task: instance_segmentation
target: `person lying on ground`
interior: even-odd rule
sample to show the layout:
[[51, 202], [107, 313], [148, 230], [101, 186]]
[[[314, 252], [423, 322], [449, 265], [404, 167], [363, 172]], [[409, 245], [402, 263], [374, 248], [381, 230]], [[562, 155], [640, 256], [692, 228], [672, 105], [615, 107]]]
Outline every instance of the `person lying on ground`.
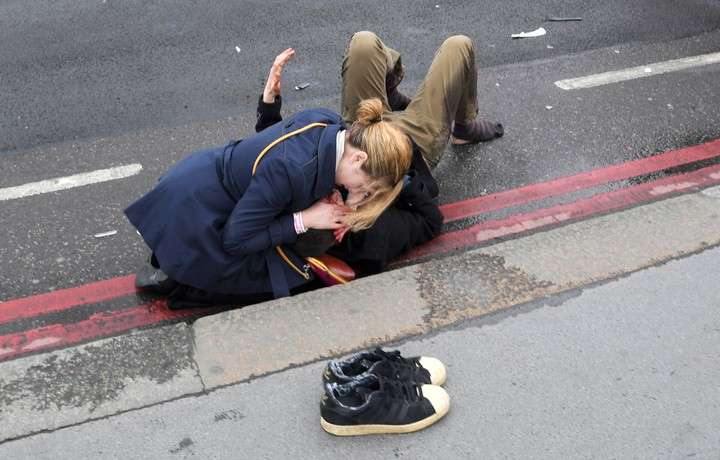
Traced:
[[[346, 232], [346, 226], [323, 238], [318, 232], [312, 232], [314, 237], [301, 242], [305, 253], [326, 253], [341, 259], [351, 265], [357, 277], [378, 273], [384, 270], [390, 261], [409, 250], [432, 239], [440, 233], [443, 219], [436, 203], [437, 186], [422, 156], [415, 154], [398, 197], [380, 216], [371, 228], [354, 232]], [[256, 131], [260, 131], [282, 120], [281, 74], [284, 67], [295, 55], [295, 51], [290, 48], [279, 54], [273, 63], [263, 92], [258, 100]]]
[[[406, 135], [384, 120], [381, 100], [369, 99], [358, 104], [354, 122], [347, 127], [339, 115], [327, 109], [304, 110], [248, 138], [193, 153], [170, 168], [153, 189], [128, 207], [124, 212], [152, 251], [151, 261], [138, 274], [135, 285], [169, 295], [171, 308], [252, 302], [302, 291], [313, 279], [302, 256], [291, 247], [307, 229], [360, 231], [371, 227], [381, 213], [399, 194], [412, 157], [411, 143]], [[347, 192], [342, 201], [334, 191], [338, 186]]]
[[[354, 34], [348, 42], [341, 69], [342, 86], [341, 111], [346, 123], [355, 121], [355, 112], [360, 101], [367, 98], [379, 98], [383, 103], [384, 119], [408, 135], [413, 144], [413, 155], [410, 170], [405, 180], [406, 185], [395, 202], [378, 219], [372, 228], [349, 234], [337, 245], [330, 247], [327, 252], [349, 263], [360, 275], [381, 272], [391, 260], [438, 235], [442, 226], [442, 216], [436, 205], [439, 189], [431, 171], [439, 162], [446, 149], [448, 140], [457, 145], [484, 142], [503, 136], [504, 130], [502, 124], [478, 118], [477, 89], [477, 73], [475, 59], [475, 48], [470, 38], [460, 35], [449, 37], [438, 49], [425, 77], [412, 99], [399, 92], [398, 87], [405, 74], [400, 54], [387, 46], [373, 32], [363, 31]], [[295, 53], [291, 50], [287, 50], [277, 57], [259, 103], [257, 131], [281, 120], [280, 75], [283, 67]]]

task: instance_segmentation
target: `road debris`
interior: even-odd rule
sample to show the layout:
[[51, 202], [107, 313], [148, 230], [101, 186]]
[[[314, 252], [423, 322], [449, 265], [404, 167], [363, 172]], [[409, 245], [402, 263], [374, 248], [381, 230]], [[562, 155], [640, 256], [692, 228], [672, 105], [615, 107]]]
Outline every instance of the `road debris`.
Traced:
[[310, 84], [306, 82], [295, 86], [294, 88], [297, 92], [298, 91], [302, 90], [310, 86]]
[[545, 29], [543, 27], [539, 27], [539, 28], [533, 31], [529, 32], [523, 32], [511, 35], [511, 38], [515, 39], [522, 38], [533, 38], [542, 36], [546, 34], [547, 33]]
[[105, 232], [95, 234], [94, 237], [97, 238], [102, 238], [115, 235], [116, 233], [117, 235], [117, 230], [113, 230]]
[[578, 21], [582, 21], [582, 18], [578, 17], [555, 17], [551, 16], [546, 18], [546, 21], [551, 22], [567, 22]]

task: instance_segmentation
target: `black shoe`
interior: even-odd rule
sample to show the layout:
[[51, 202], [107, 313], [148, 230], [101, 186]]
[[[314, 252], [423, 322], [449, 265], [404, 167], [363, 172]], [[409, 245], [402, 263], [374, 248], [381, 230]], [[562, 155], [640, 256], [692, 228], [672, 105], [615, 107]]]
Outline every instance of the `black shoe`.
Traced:
[[479, 118], [465, 125], [455, 123], [452, 132], [452, 140], [453, 144], [468, 144], [488, 141], [504, 136], [504, 128], [501, 123], [491, 122]]
[[389, 433], [406, 433], [420, 430], [434, 423], [445, 415], [449, 409], [449, 396], [442, 387], [431, 385], [423, 385], [375, 376], [370, 374], [346, 384], [329, 383], [325, 385], [326, 392], [322, 397], [320, 407], [322, 428], [329, 433], [340, 436]]
[[148, 291], [162, 295], [166, 295], [172, 292], [176, 287], [178, 283], [170, 278], [160, 269], [153, 266], [152, 263], [147, 263], [140, 268], [136, 275], [135, 286], [136, 288]]
[[368, 374], [409, 381], [422, 384], [443, 385], [446, 380], [446, 369], [442, 362], [435, 358], [423, 356], [419, 357], [403, 358], [399, 351], [386, 351], [379, 348], [374, 350], [356, 353], [343, 360], [333, 360], [329, 362], [323, 373], [323, 382], [328, 383], [346, 383]]

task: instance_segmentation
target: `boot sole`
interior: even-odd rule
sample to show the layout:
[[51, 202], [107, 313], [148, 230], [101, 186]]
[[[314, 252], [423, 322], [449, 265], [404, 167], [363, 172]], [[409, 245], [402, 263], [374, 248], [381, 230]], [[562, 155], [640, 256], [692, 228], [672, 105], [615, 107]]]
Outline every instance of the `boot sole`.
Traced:
[[331, 424], [321, 417], [321, 425], [324, 430], [329, 433], [338, 436], [348, 436], [378, 434], [397, 434], [415, 432], [423, 429], [433, 424], [443, 417], [448, 411], [448, 406], [442, 411], [419, 421], [410, 424], [400, 425], [387, 425], [379, 424], [357, 425], [339, 425]]

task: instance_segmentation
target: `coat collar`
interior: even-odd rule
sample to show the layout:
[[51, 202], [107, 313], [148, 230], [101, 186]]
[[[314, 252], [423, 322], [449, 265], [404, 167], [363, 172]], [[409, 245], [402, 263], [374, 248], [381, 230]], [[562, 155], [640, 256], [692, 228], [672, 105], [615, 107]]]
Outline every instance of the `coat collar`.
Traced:
[[337, 132], [342, 129], [346, 129], [341, 122], [340, 124], [329, 125], [324, 129], [319, 141], [318, 148], [318, 172], [315, 186], [313, 191], [315, 200], [325, 197], [335, 187], [336, 161], [336, 142]]

